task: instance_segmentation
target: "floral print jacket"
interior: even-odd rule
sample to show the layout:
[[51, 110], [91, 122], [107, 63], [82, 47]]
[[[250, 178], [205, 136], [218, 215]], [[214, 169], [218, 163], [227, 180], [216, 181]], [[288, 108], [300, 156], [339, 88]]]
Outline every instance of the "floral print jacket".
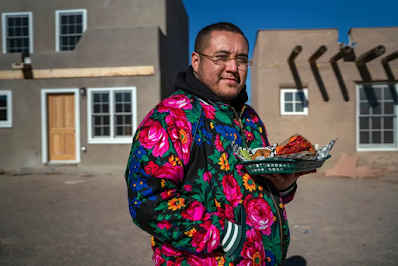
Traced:
[[141, 123], [135, 134], [125, 176], [128, 188], [128, 197], [130, 213], [134, 223], [152, 236], [153, 261], [155, 265], [215, 265], [257, 265], [268, 266], [281, 265], [289, 246], [289, 231], [284, 204], [292, 200], [297, 186], [293, 186], [287, 191], [280, 192], [260, 176], [251, 176], [242, 168], [232, 150], [231, 143], [235, 143], [242, 146], [255, 147], [268, 145], [266, 129], [256, 113], [250, 106], [246, 105], [240, 110], [234, 110], [229, 104], [206, 102], [192, 94], [179, 90], [156, 106]]

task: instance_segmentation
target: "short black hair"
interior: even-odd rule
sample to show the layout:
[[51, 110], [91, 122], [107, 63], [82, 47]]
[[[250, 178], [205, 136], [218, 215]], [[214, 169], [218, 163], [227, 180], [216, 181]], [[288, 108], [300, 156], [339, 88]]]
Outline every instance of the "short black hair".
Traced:
[[221, 22], [213, 24], [212, 24], [201, 29], [196, 37], [194, 49], [196, 53], [203, 53], [203, 51], [207, 48], [209, 40], [210, 37], [212, 32], [219, 31], [226, 31], [241, 34], [245, 39], [249, 48], [249, 43], [246, 37], [240, 28], [233, 24], [228, 22]]

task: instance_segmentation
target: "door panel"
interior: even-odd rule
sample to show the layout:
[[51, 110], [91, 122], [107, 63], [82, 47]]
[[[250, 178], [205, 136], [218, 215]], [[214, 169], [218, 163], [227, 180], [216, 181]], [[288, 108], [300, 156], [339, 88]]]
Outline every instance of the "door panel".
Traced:
[[74, 94], [53, 94], [48, 96], [48, 115], [49, 157], [49, 161], [72, 161], [76, 160], [76, 154], [75, 143], [76, 139], [75, 130], [75, 103]]

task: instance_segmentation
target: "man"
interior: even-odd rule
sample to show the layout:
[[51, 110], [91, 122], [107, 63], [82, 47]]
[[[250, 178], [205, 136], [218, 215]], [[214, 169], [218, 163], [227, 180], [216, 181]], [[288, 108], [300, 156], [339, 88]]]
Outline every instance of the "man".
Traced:
[[279, 175], [249, 176], [238, 162], [232, 150], [232, 144], [254, 148], [269, 145], [265, 127], [254, 110], [244, 103], [248, 100], [245, 85], [249, 66], [253, 63], [248, 59], [248, 41], [240, 29], [231, 23], [218, 23], [206, 27], [199, 32], [195, 44], [195, 50], [192, 54], [192, 64], [187, 71], [179, 74], [175, 84], [176, 92], [156, 106], [141, 123], [134, 138], [125, 176], [127, 184], [130, 213], [135, 224], [152, 235], [153, 262], [157, 265], [281, 265], [286, 255], [289, 243], [289, 232], [284, 204], [292, 200], [297, 187], [296, 182], [298, 175], [283, 176]]

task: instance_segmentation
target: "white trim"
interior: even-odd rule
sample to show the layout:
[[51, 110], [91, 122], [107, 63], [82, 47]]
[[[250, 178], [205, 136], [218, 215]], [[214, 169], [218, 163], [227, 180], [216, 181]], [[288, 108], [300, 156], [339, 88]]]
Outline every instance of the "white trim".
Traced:
[[[395, 105], [396, 115], [396, 122], [395, 124], [396, 128], [394, 129], [396, 134], [395, 139], [396, 137], [396, 147], [385, 147], [381, 146], [384, 144], [380, 144], [378, 148], [376, 143], [374, 146], [368, 148], [364, 147], [360, 147], [359, 132], [360, 131], [359, 126], [359, 122], [360, 106], [359, 102], [360, 98], [360, 88], [365, 84], [357, 84], [356, 87], [356, 140], [356, 151], [358, 152], [362, 152], [383, 151], [398, 151], [398, 107], [396, 106]], [[373, 84], [372, 83], [372, 87], [384, 87], [389, 84], [377, 83]], [[396, 90], [397, 94], [398, 92], [398, 82], [395, 86]]]
[[[68, 161], [68, 163], [80, 163], [81, 159], [80, 152], [80, 96], [79, 89], [64, 89], [41, 89], [41, 128], [42, 134], [41, 132], [42, 140], [42, 163], [49, 163], [48, 158], [48, 125], [47, 120], [48, 116], [47, 115], [47, 94], [70, 93], [74, 93], [75, 101], [75, 143], [76, 161]], [[60, 163], [64, 164], [64, 161], [56, 161], [50, 163]]]
[[[115, 87], [111, 88], [87, 88], [87, 122], [88, 130], [87, 128], [88, 136], [88, 144], [131, 144], [134, 135], [137, 128], [137, 96], [136, 87]], [[110, 137], [106, 138], [93, 138], [92, 135], [92, 92], [97, 92], [100, 91], [104, 91], [111, 92], [109, 98], [110, 106], [109, 104], [110, 120]], [[114, 137], [114, 102], [113, 97], [115, 91], [127, 91], [131, 92], [132, 102], [132, 135], [123, 137]]]
[[3, 54], [7, 54], [6, 39], [7, 35], [6, 22], [6, 17], [9, 16], [13, 16], [28, 15], [29, 21], [29, 52], [33, 54], [34, 49], [33, 34], [33, 13], [31, 12], [16, 12], [14, 13], [2, 13], [2, 50]]
[[82, 13], [83, 17], [82, 23], [83, 21], [83, 26], [82, 35], [83, 35], [87, 28], [87, 9], [72, 9], [70, 10], [56, 10], [55, 15], [56, 26], [55, 27], [55, 36], [56, 40], [55, 41], [56, 45], [55, 50], [58, 52], [60, 52], [60, 43], [59, 37], [60, 31], [59, 32], [60, 23], [60, 19], [59, 21], [60, 14], [67, 13]]
[[[308, 89], [304, 88], [300, 90], [299, 89], [285, 88], [281, 88], [280, 91], [280, 111], [281, 115], [308, 115]], [[286, 112], [285, 109], [285, 93], [296, 93], [300, 91], [303, 91], [306, 99], [305, 98], [305, 103], [304, 107], [303, 112], [296, 112], [298, 111], [290, 112]], [[295, 96], [296, 95], [293, 95], [293, 99]]]
[[0, 121], [0, 128], [12, 128], [13, 126], [13, 116], [12, 95], [12, 91], [1, 90], [0, 93], [0, 95], [4, 95], [7, 96], [7, 116], [7, 120], [5, 121]]

